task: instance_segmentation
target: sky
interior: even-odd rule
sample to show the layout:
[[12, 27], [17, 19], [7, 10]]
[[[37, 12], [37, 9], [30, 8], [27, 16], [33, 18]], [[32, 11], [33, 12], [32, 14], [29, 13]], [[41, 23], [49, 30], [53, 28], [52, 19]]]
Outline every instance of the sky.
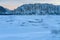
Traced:
[[18, 7], [19, 6], [24, 5], [22, 4], [27, 4], [31, 3], [29, 4], [38, 3], [47, 3], [51, 4], [60, 5], [60, 0], [0, 0], [0, 6], [3, 6], [4, 7], [12, 10]]

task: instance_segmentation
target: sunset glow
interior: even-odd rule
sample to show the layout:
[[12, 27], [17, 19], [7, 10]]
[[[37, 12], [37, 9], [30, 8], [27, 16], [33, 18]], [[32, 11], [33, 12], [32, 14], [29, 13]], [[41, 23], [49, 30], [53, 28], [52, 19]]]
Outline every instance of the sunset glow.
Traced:
[[14, 0], [0, 0], [0, 6], [3, 6], [4, 7], [12, 10], [18, 7], [19, 6], [23, 5], [23, 4], [36, 3], [47, 3], [51, 4], [60, 5], [60, 0], [49, 0], [51, 1], [47, 0], [16, 0], [18, 1]]

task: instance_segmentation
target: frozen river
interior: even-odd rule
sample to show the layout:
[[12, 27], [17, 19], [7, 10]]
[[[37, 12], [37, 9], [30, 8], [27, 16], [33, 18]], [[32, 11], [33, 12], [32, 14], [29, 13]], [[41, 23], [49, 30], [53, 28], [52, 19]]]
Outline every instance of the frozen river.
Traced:
[[48, 15], [40, 16], [42, 15], [38, 16], [37, 15], [35, 16], [27, 16], [13, 15], [7, 15], [9, 16], [5, 15], [7, 16], [2, 15], [2, 17], [0, 14], [0, 40], [60, 40], [60, 16], [53, 15], [55, 16], [51, 15], [50, 16]]

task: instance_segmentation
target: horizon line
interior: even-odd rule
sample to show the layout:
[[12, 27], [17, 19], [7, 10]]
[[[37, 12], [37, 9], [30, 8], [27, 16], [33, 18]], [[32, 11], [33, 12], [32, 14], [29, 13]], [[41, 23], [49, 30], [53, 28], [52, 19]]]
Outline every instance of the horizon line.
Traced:
[[[8, 8], [12, 6], [7, 7], [2, 5], [0, 5], [1, 6], [10, 10], [13, 10], [23, 5], [28, 4], [26, 3], [15, 7], [10, 8]], [[60, 6], [60, 4], [56, 4], [48, 3], [27, 3], [29, 4], [50, 4], [58, 6]]]

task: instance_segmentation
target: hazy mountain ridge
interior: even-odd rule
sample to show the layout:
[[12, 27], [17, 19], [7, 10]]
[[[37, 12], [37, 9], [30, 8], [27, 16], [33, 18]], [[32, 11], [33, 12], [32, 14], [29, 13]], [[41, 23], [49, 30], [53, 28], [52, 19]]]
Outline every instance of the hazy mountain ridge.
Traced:
[[11, 10], [8, 9], [3, 7], [4, 6], [0, 6], [0, 15], [6, 15], [11, 14]]
[[[4, 9], [7, 11], [4, 12], [3, 10], [2, 13], [3, 11], [5, 15], [6, 14], [9, 15], [7, 14], [12, 15], [60, 15], [60, 5], [46, 4], [48, 3], [44, 4], [37, 3], [35, 4], [25, 4], [21, 6], [17, 7], [17, 9], [11, 10], [6, 9], [6, 8], [2, 8], [4, 10]], [[0, 14], [2, 14], [1, 11], [1, 8], [0, 9]]]

